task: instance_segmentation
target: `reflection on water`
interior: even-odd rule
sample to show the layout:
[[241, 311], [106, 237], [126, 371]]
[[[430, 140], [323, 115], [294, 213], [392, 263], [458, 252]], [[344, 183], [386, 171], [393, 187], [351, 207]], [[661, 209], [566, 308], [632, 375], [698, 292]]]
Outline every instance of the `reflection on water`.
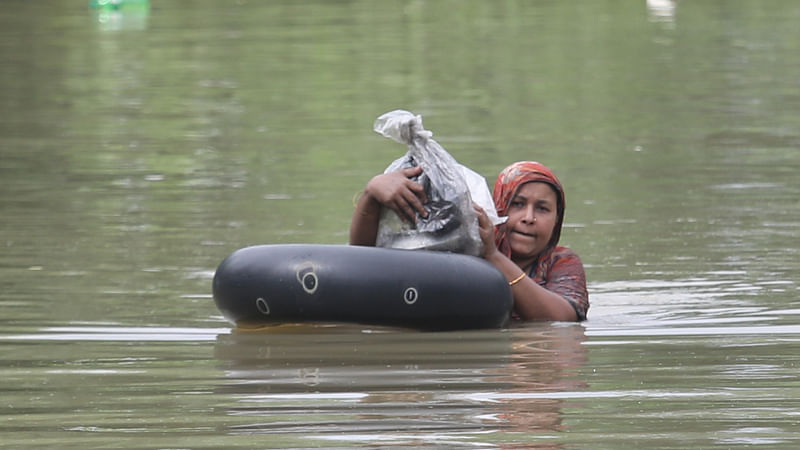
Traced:
[[381, 445], [408, 446], [420, 445], [566, 448], [576, 446], [622, 446], [629, 439], [643, 440], [651, 445], [673, 447], [745, 444], [796, 445], [798, 378], [795, 354], [800, 350], [800, 330], [786, 327], [723, 325], [712, 327], [674, 327], [666, 320], [661, 327], [637, 328], [568, 324], [535, 324], [503, 331], [430, 333], [336, 325], [290, 325], [267, 328], [257, 332], [202, 328], [140, 328], [87, 325], [41, 329], [37, 333], [0, 335], [0, 373], [6, 386], [2, 408], [4, 443], [15, 448], [27, 443], [53, 446], [67, 437], [74, 443], [95, 447], [134, 447], [145, 438], [148, 445], [196, 447], [214, 442], [227, 448], [261, 446], [280, 448]]
[[117, 32], [127, 30], [147, 30], [149, 11], [149, 2], [146, 0], [138, 0], [133, 2], [127, 1], [121, 8], [108, 8], [100, 7], [95, 9], [94, 13], [98, 27], [101, 31], [108, 32]]
[[663, 22], [670, 23], [674, 22], [677, 8], [677, 0], [646, 0], [646, 4], [651, 20], [658, 22]]
[[[191, 447], [211, 436], [226, 437], [225, 447], [250, 446], [264, 436], [269, 447], [292, 447], [372, 445], [503, 445], [552, 439], [553, 433], [568, 430], [563, 410], [588, 387], [580, 375], [587, 358], [582, 326], [573, 324], [545, 325], [501, 331], [426, 333], [329, 325], [278, 326], [256, 332], [184, 328], [180, 329], [78, 326], [42, 330], [35, 334], [0, 335], [0, 344], [5, 348], [0, 376], [18, 389], [6, 390], [3, 429], [16, 434], [4, 442], [13, 447], [33, 438], [40, 445], [57, 442], [64, 433], [89, 446], [128, 445], [141, 438], [156, 444], [163, 436]], [[82, 347], [76, 356], [69, 357], [74, 346]], [[28, 353], [32, 345], [42, 350], [37, 354]]]
[[[587, 385], [575, 377], [587, 358], [583, 345], [583, 328], [576, 325], [509, 330], [504, 332], [410, 333], [317, 327], [273, 328], [263, 333], [220, 335], [214, 354], [223, 364], [226, 380], [219, 393], [237, 398], [238, 405], [228, 412], [233, 415], [247, 417], [251, 422], [233, 426], [235, 433], [278, 434], [301, 441], [313, 433], [315, 440], [349, 444], [422, 445], [501, 444], [506, 441], [533, 440], [567, 429], [562, 420], [562, 401], [547, 393], [582, 390]], [[310, 415], [309, 404], [315, 405]]]

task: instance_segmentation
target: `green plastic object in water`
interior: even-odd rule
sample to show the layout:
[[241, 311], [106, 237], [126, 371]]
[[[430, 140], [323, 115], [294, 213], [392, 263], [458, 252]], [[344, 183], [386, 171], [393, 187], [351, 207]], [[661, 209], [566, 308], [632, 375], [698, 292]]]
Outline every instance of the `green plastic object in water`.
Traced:
[[149, 0], [89, 0], [89, 4], [90, 8], [100, 10], [116, 10], [132, 8], [149, 8]]

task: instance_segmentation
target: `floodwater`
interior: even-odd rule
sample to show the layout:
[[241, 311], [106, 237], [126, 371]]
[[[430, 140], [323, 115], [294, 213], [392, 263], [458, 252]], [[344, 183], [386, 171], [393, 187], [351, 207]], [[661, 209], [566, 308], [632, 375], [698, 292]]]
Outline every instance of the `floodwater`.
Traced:
[[[175, 1], [97, 12], [86, 1], [10, 0], [0, 12], [0, 439], [7, 448], [327, 448], [432, 446], [468, 448], [796, 448], [800, 443], [800, 177], [800, 4], [792, 0], [626, 1], [236, 1]], [[236, 332], [218, 313], [210, 293], [216, 264], [237, 248], [263, 243], [345, 243], [354, 193], [405, 150], [370, 130], [376, 116], [399, 107], [423, 114], [426, 127], [457, 159], [491, 180], [510, 161], [533, 158], [553, 167], [567, 187], [567, 218], [561, 241], [578, 252], [586, 264], [592, 305], [584, 324], [534, 323], [503, 330], [429, 333], [355, 325], [287, 325], [256, 333]]]

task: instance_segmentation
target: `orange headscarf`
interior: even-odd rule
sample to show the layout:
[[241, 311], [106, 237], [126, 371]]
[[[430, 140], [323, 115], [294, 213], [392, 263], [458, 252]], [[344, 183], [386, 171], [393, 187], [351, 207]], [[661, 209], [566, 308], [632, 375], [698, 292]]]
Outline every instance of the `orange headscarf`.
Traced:
[[[564, 217], [565, 203], [565, 196], [563, 188], [559, 180], [551, 170], [542, 164], [531, 161], [522, 161], [513, 163], [507, 167], [498, 175], [493, 192], [493, 199], [499, 216], [505, 216], [510, 202], [522, 185], [529, 182], [543, 182], [549, 184], [557, 194], [557, 220], [547, 247], [543, 252], [554, 249], [559, 240]], [[504, 224], [497, 227], [496, 238], [496, 243], [501, 252], [509, 256], [511, 251], [506, 239], [507, 231]]]

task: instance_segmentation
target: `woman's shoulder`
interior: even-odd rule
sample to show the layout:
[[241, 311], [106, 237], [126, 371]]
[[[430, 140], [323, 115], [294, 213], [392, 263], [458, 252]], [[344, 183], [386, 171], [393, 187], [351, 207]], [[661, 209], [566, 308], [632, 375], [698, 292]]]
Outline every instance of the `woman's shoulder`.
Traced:
[[587, 311], [589, 307], [588, 291], [586, 285], [586, 276], [582, 261], [576, 253], [567, 247], [557, 246], [551, 252], [546, 274], [544, 287], [563, 296], [574, 307], [579, 321], [585, 320]]
[[554, 263], [558, 261], [565, 260], [570, 260], [574, 261], [581, 262], [580, 258], [576, 252], [567, 247], [559, 245], [555, 247], [549, 255], [549, 259]]
[[539, 266], [540, 275], [542, 279], [551, 279], [554, 277], [558, 278], [565, 275], [570, 277], [585, 278], [585, 271], [581, 260], [577, 253], [565, 246], [556, 246], [540, 261]]
[[567, 247], [563, 246], [557, 246], [552, 249], [540, 257], [535, 273], [535, 280], [541, 284], [554, 278], [559, 278], [564, 275], [581, 278], [585, 276], [583, 264], [579, 256], [574, 251]]

